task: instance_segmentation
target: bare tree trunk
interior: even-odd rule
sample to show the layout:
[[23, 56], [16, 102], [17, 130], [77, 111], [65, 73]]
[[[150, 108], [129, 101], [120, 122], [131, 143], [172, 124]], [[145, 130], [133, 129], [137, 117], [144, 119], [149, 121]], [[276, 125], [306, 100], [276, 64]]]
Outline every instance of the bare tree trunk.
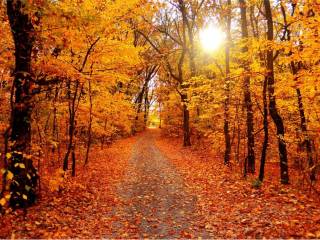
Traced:
[[[264, 139], [262, 147], [260, 162], [259, 176], [259, 180], [263, 182], [265, 170], [265, 165], [267, 152], [268, 144], [269, 133], [268, 124], [268, 112], [267, 91], [268, 85], [268, 80], [265, 76], [263, 83], [263, 90], [262, 94], [263, 96], [263, 108], [262, 112], [263, 116], [263, 121]], [[251, 27], [253, 35], [255, 38], [259, 38], [258, 23], [257, 17], [256, 19], [255, 17], [254, 10], [254, 6], [250, 6], [250, 19]], [[261, 62], [265, 61], [264, 60], [264, 56], [262, 52], [259, 52], [259, 57]]]
[[[69, 140], [66, 154], [65, 155], [63, 165], [63, 169], [65, 172], [68, 168], [68, 162], [69, 156], [73, 148], [74, 143], [73, 138], [74, 140], [75, 124], [76, 105], [76, 101], [79, 89], [79, 81], [76, 81], [75, 88], [75, 90], [73, 98], [69, 100], [69, 132], [68, 130], [69, 136]], [[70, 99], [71, 97], [71, 83], [69, 79], [68, 88], [68, 93]]]
[[[289, 184], [288, 164], [286, 144], [284, 138], [284, 134], [285, 134], [283, 121], [277, 109], [276, 104], [276, 98], [274, 93], [275, 91], [274, 86], [275, 82], [274, 75], [274, 71], [273, 58], [274, 58], [272, 49], [268, 49], [267, 54], [267, 75], [268, 83], [269, 105], [269, 111], [277, 130], [278, 143], [280, 164], [280, 178], [282, 184]], [[268, 0], [264, 0], [265, 14], [267, 22], [267, 39], [272, 42], [274, 37], [273, 30], [273, 22], [270, 1]]]
[[240, 161], [240, 152], [241, 136], [241, 125], [239, 113], [239, 107], [240, 103], [237, 103], [236, 108], [236, 112], [237, 128], [237, 143], [235, 151], [235, 159], [238, 164]]
[[225, 91], [224, 112], [224, 130], [225, 144], [224, 163], [229, 166], [230, 161], [231, 145], [231, 141], [229, 125], [230, 121], [230, 115], [229, 111], [230, 103], [230, 55], [231, 33], [231, 0], [228, 0], [228, 13], [226, 17], [227, 25], [227, 42], [225, 50], [225, 61], [226, 67], [225, 72], [226, 70], [225, 85]]
[[[187, 43], [188, 45], [187, 36], [187, 30], [188, 30], [190, 34], [190, 29], [188, 25], [188, 21], [187, 12], [185, 4], [183, 0], [179, 0], [179, 7], [182, 17], [183, 22], [182, 27], [182, 39], [183, 37], [182, 52], [180, 58], [179, 65], [178, 63], [178, 68], [180, 83], [183, 89], [183, 91], [187, 89], [189, 87], [185, 85], [183, 85], [183, 63], [185, 58], [185, 54], [188, 52], [188, 48]], [[186, 93], [185, 92], [181, 94], [181, 99], [183, 106], [183, 133], [184, 137], [183, 142], [183, 146], [191, 146], [190, 133], [190, 116], [189, 110], [187, 105], [188, 101], [188, 97]], [[195, 68], [193, 60], [193, 55], [191, 55], [195, 52], [191, 52], [190, 59], [190, 67], [191, 75], [196, 73], [195, 72]], [[192, 40], [192, 38], [188, 40]]]
[[24, 1], [18, 0], [7, 0], [7, 13], [14, 41], [15, 49], [15, 66], [13, 88], [14, 86], [14, 99], [11, 118], [11, 135], [10, 140], [14, 143], [11, 149], [12, 153], [9, 159], [9, 168], [8, 170], [12, 172], [14, 176], [10, 186], [11, 197], [10, 202], [11, 207], [16, 208], [29, 206], [34, 203], [36, 199], [36, 195], [38, 175], [31, 158], [23, 156], [30, 154], [31, 140], [31, 115], [33, 110], [32, 103], [32, 78], [31, 63], [32, 51], [35, 38], [34, 37], [35, 32], [32, 21], [26, 10]]
[[[243, 87], [244, 85], [244, 101], [246, 109], [247, 116], [246, 120], [247, 132], [247, 152], [248, 150], [247, 157], [247, 164], [246, 168], [248, 173], [255, 173], [255, 163], [254, 140], [254, 130], [253, 115], [252, 102], [250, 88], [250, 77], [248, 74], [249, 68], [249, 64], [247, 59], [243, 61], [243, 66], [245, 71], [244, 82]], [[249, 36], [248, 34], [247, 17], [246, 12], [247, 9], [245, 0], [239, 0], [241, 16], [241, 20], [242, 38], [245, 42], [245, 46], [242, 48], [242, 52], [248, 54], [247, 40]]]
[[139, 114], [141, 111], [143, 100], [144, 102], [144, 123], [146, 124], [148, 116], [150, 106], [149, 97], [149, 83], [152, 79], [157, 73], [159, 69], [160, 68], [156, 65], [151, 65], [153, 66], [148, 66], [144, 71], [145, 76], [144, 77], [144, 83], [135, 101], [136, 107], [136, 113], [135, 124], [137, 125], [139, 118]]
[[259, 179], [261, 181], [263, 181], [264, 178], [265, 168], [266, 157], [268, 145], [269, 132], [268, 127], [268, 108], [267, 97], [268, 79], [265, 77], [263, 85], [263, 122], [264, 136], [264, 140], [262, 148], [260, 164]]
[[187, 97], [186, 95], [182, 95], [181, 97], [183, 105], [183, 135], [184, 133], [183, 142], [183, 146], [191, 146], [190, 135], [190, 128], [189, 124], [190, 120], [189, 121], [190, 116], [189, 115], [189, 110], [187, 106]]

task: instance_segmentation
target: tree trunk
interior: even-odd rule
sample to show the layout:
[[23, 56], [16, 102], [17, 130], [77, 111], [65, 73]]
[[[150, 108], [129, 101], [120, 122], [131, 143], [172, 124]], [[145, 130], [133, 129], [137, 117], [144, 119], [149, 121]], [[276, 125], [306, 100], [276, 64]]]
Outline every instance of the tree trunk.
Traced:
[[268, 83], [268, 79], [265, 77], [263, 85], [263, 122], [264, 136], [264, 140], [262, 148], [261, 158], [260, 163], [259, 180], [262, 181], [263, 181], [264, 177], [265, 167], [266, 157], [268, 145], [268, 139], [269, 135], [268, 126], [268, 112], [267, 93]]
[[[296, 87], [296, 91], [297, 97], [298, 107], [300, 118], [300, 127], [302, 131], [304, 138], [303, 146], [305, 146], [306, 152], [307, 154], [308, 166], [310, 170], [310, 174], [309, 176], [311, 181], [315, 181], [316, 179], [315, 174], [314, 163], [312, 153], [312, 146], [311, 141], [308, 134], [307, 125], [304, 108], [302, 100], [302, 95], [299, 87]], [[283, 40], [291, 41], [291, 31], [289, 30], [289, 26], [287, 20], [285, 7], [281, 4], [281, 10], [284, 21], [284, 35]], [[291, 61], [290, 65], [292, 73], [294, 77], [294, 80], [297, 81], [298, 79], [298, 75], [297, 75], [299, 71], [302, 67], [302, 62], [295, 63], [294, 61]], [[292, 18], [294, 14], [296, 9], [296, 5], [293, 3], [291, 4], [292, 6], [291, 16]], [[299, 45], [300, 43], [301, 50], [303, 49], [302, 42], [300, 41]], [[291, 51], [288, 55], [292, 55]]]
[[69, 140], [66, 154], [65, 155], [63, 165], [63, 169], [64, 171], [68, 170], [68, 164], [69, 156], [71, 152], [74, 147], [73, 138], [74, 140], [75, 124], [76, 104], [77, 94], [78, 96], [79, 85], [79, 81], [76, 81], [75, 90], [73, 98], [71, 100], [71, 84], [70, 79], [68, 85], [69, 105], [69, 132], [68, 130], [69, 136]]
[[[267, 80], [268, 80], [265, 76], [263, 84], [263, 93], [262, 91], [263, 99], [263, 122], [264, 138], [261, 155], [260, 162], [259, 176], [259, 180], [262, 182], [264, 178], [265, 166], [267, 152], [268, 144], [269, 133], [268, 130], [268, 112], [267, 91], [268, 85]], [[259, 38], [258, 24], [258, 20], [255, 16], [254, 11], [254, 6], [250, 6], [250, 21], [251, 25], [252, 33], [255, 38]], [[259, 52], [259, 57], [261, 62], [264, 62], [264, 56], [262, 52]], [[262, 63], [260, 67], [264, 67]]]
[[31, 116], [33, 108], [32, 105], [32, 87], [31, 64], [32, 51], [34, 42], [34, 28], [31, 19], [26, 10], [23, 1], [19, 0], [7, 0], [7, 12], [14, 41], [15, 49], [15, 66], [13, 88], [14, 86], [14, 99], [11, 118], [11, 136], [10, 141], [14, 142], [11, 149], [12, 153], [9, 159], [9, 169], [14, 176], [11, 182], [10, 189], [11, 194], [10, 203], [11, 207], [16, 208], [29, 206], [35, 202], [36, 198], [36, 192], [38, 176], [36, 169], [33, 165], [31, 157], [27, 158], [26, 155], [30, 154], [31, 140]]
[[90, 78], [88, 82], [89, 88], [89, 105], [90, 103], [89, 110], [89, 120], [88, 133], [87, 146], [85, 160], [85, 165], [87, 164], [89, 160], [89, 156], [90, 150], [92, 139], [92, 123], [93, 119], [92, 112], [93, 105], [92, 100], [92, 93], [91, 84], [91, 80]]
[[[254, 140], [254, 132], [253, 113], [251, 96], [250, 87], [250, 77], [248, 74], [249, 68], [249, 64], [247, 58], [243, 63], [243, 67], [245, 72], [244, 81], [244, 101], [246, 109], [247, 115], [246, 121], [247, 131], [247, 152], [248, 150], [247, 157], [247, 164], [246, 168], [248, 173], [255, 173], [255, 163]], [[239, 0], [241, 16], [241, 21], [242, 37], [243, 41], [247, 44], [248, 35], [247, 18], [246, 13], [246, 4], [245, 0]], [[242, 52], [248, 54], [248, 49], [247, 45], [242, 48]]]
[[[274, 87], [275, 81], [274, 76], [273, 53], [273, 49], [268, 49], [267, 54], [267, 75], [268, 83], [269, 105], [269, 111], [272, 119], [276, 126], [277, 131], [278, 143], [279, 152], [280, 166], [280, 178], [282, 184], [289, 184], [288, 164], [286, 144], [284, 138], [284, 126], [283, 121], [277, 109], [276, 104], [276, 98], [274, 94], [275, 90]], [[269, 41], [273, 41], [274, 34], [273, 33], [273, 22], [271, 8], [269, 0], [264, 0], [265, 14], [267, 22], [267, 38]]]
[[[188, 24], [188, 15], [186, 8], [185, 3], [183, 0], [179, 0], [179, 9], [181, 13], [182, 17], [182, 50], [179, 61], [178, 66], [178, 77], [181, 88], [182, 88], [181, 101], [183, 105], [183, 133], [184, 137], [183, 138], [183, 146], [191, 146], [190, 135], [190, 117], [189, 110], [187, 105], [188, 99], [187, 93], [186, 92], [188, 88], [188, 85], [186, 84], [183, 85], [184, 81], [184, 76], [183, 65], [185, 58], [185, 54], [188, 53], [188, 49], [190, 51], [188, 48], [187, 32], [188, 30], [189, 35], [191, 30], [189, 27]], [[195, 52], [191, 52], [190, 59], [190, 68], [191, 74], [192, 76], [195, 72], [195, 67], [193, 64], [193, 56], [192, 54]], [[189, 41], [193, 39], [191, 38], [190, 37]]]
[[239, 108], [240, 104], [238, 102], [236, 105], [236, 114], [237, 130], [237, 144], [235, 148], [235, 159], [238, 164], [240, 161], [240, 152], [241, 136], [241, 125], [239, 113]]
[[190, 135], [189, 117], [189, 110], [187, 106], [187, 97], [186, 95], [182, 95], [181, 97], [183, 105], [183, 146], [191, 146]]
[[307, 127], [306, 119], [305, 115], [304, 108], [302, 100], [302, 96], [301, 92], [299, 88], [296, 88], [296, 92], [298, 101], [299, 112], [300, 118], [300, 126], [302, 131], [304, 135], [304, 141], [303, 146], [304, 144], [307, 153], [308, 165], [310, 172], [309, 176], [311, 181], [315, 181], [316, 179], [314, 164], [313, 158], [312, 155], [312, 146], [311, 141], [308, 134]]
[[227, 42], [225, 50], [225, 61], [226, 67], [225, 72], [226, 70], [225, 87], [225, 91], [224, 112], [224, 128], [225, 144], [224, 163], [228, 166], [230, 162], [231, 144], [231, 140], [229, 127], [230, 119], [229, 107], [230, 103], [230, 55], [231, 33], [231, 0], [228, 0], [228, 13], [226, 17], [227, 25]]
[[149, 89], [148, 85], [147, 85], [144, 98], [144, 125], [146, 126], [148, 118], [149, 112]]

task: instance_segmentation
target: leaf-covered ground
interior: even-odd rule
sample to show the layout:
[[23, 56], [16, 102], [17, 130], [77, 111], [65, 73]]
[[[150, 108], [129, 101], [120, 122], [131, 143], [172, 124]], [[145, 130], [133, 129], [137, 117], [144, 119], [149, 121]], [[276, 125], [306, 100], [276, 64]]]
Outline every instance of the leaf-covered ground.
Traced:
[[[198, 204], [201, 208], [202, 214], [206, 219], [206, 228], [213, 232], [215, 238], [320, 238], [320, 199], [313, 195], [306, 195], [305, 191], [300, 192], [293, 185], [281, 186], [279, 183], [267, 180], [259, 190], [252, 187], [252, 180], [249, 179], [245, 180], [240, 176], [233, 173], [223, 165], [221, 159], [217, 159], [208, 153], [208, 149], [197, 150], [180, 147], [179, 141], [174, 139], [169, 140], [161, 137], [158, 133], [157, 144], [184, 177], [185, 184], [198, 196]], [[267, 168], [266, 171], [271, 170]]]
[[[110, 148], [100, 149], [100, 147], [92, 149], [90, 162], [86, 170], [80, 165], [77, 175], [73, 180], [70, 176], [64, 181], [59, 191], [52, 192], [48, 189], [43, 189], [41, 198], [37, 205], [28, 209], [26, 216], [20, 211], [6, 215], [0, 219], [0, 238], [100, 238], [112, 233], [111, 224], [117, 217], [110, 214], [115, 206], [119, 204], [116, 187], [117, 183], [123, 180], [124, 172], [127, 167], [128, 159], [130, 158], [132, 145], [136, 141], [135, 137], [118, 141]], [[51, 185], [52, 181], [47, 180], [47, 176], [43, 176], [43, 186]]]
[[[40, 201], [25, 214], [21, 211], [10, 213], [0, 218], [0, 238], [171, 238], [286, 238], [320, 238], [320, 202], [313, 196], [309, 196], [290, 185], [284, 187], [276, 183], [267, 181], [260, 189], [254, 189], [250, 180], [243, 179], [226, 168], [221, 161], [205, 151], [198, 151], [181, 147], [178, 140], [161, 137], [159, 130], [149, 130], [135, 137], [118, 141], [109, 148], [102, 150], [98, 148], [93, 149], [90, 163], [86, 169], [79, 167], [77, 177], [60, 180], [43, 176], [42, 186], [50, 186], [43, 189]], [[58, 191], [50, 192], [49, 187], [54, 188], [58, 185]]]
[[122, 202], [115, 210], [113, 214], [119, 217], [113, 224], [113, 234], [106, 237], [115, 238], [155, 238], [159, 239], [178, 238], [211, 238], [210, 234], [205, 227], [205, 220], [198, 209], [197, 200], [197, 196], [186, 186], [182, 177], [173, 165], [168, 160], [159, 149], [154, 140], [157, 132], [150, 130], [143, 134], [134, 145], [133, 149], [124, 180], [118, 187], [119, 196]]

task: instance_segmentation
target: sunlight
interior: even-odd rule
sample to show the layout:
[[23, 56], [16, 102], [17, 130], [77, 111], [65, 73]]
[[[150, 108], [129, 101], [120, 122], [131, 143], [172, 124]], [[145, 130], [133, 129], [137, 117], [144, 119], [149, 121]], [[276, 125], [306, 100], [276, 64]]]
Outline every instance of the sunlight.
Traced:
[[219, 48], [225, 40], [225, 33], [219, 28], [215, 26], [210, 24], [205, 28], [200, 31], [200, 41], [203, 48], [205, 50], [210, 52], [215, 50]]

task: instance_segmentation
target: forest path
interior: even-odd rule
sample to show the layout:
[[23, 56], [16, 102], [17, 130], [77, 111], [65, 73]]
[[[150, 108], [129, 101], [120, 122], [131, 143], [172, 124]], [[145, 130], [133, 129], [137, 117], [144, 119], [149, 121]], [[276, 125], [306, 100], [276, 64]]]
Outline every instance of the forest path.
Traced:
[[[194, 238], [199, 237], [206, 238], [210, 237], [205, 230], [202, 217], [198, 213], [196, 204], [197, 200], [196, 196], [189, 192], [185, 186], [182, 178], [157, 146], [155, 142], [155, 137], [158, 131], [150, 129], [141, 135], [133, 147], [132, 154], [125, 177], [125, 181], [119, 184], [119, 195], [123, 202], [120, 207], [115, 207], [113, 214], [121, 217], [112, 226], [114, 235], [109, 237], [119, 237], [119, 232], [122, 234], [120, 237], [139, 238]], [[127, 228], [126, 232], [122, 231]]]
[[[174, 238], [204, 238], [239, 239], [250, 238], [257, 239], [264, 238], [320, 238], [320, 213], [319, 200], [303, 193], [292, 186], [284, 186], [269, 181], [259, 189], [252, 188], [252, 182], [243, 178], [224, 166], [223, 161], [217, 160], [203, 148], [183, 148], [179, 139], [162, 137], [159, 130], [148, 130], [133, 137], [119, 140], [108, 147], [93, 146], [89, 164], [85, 168], [79, 161], [76, 177], [72, 178], [69, 173], [64, 180], [58, 175], [51, 175], [42, 169], [42, 195], [37, 204], [29, 208], [26, 214], [21, 210], [0, 216], [0, 239], [64, 239], [73, 238], [82, 239], [105, 238], [128, 239], [155, 238], [159, 239]], [[58, 191], [49, 191], [50, 181], [62, 180]]]

